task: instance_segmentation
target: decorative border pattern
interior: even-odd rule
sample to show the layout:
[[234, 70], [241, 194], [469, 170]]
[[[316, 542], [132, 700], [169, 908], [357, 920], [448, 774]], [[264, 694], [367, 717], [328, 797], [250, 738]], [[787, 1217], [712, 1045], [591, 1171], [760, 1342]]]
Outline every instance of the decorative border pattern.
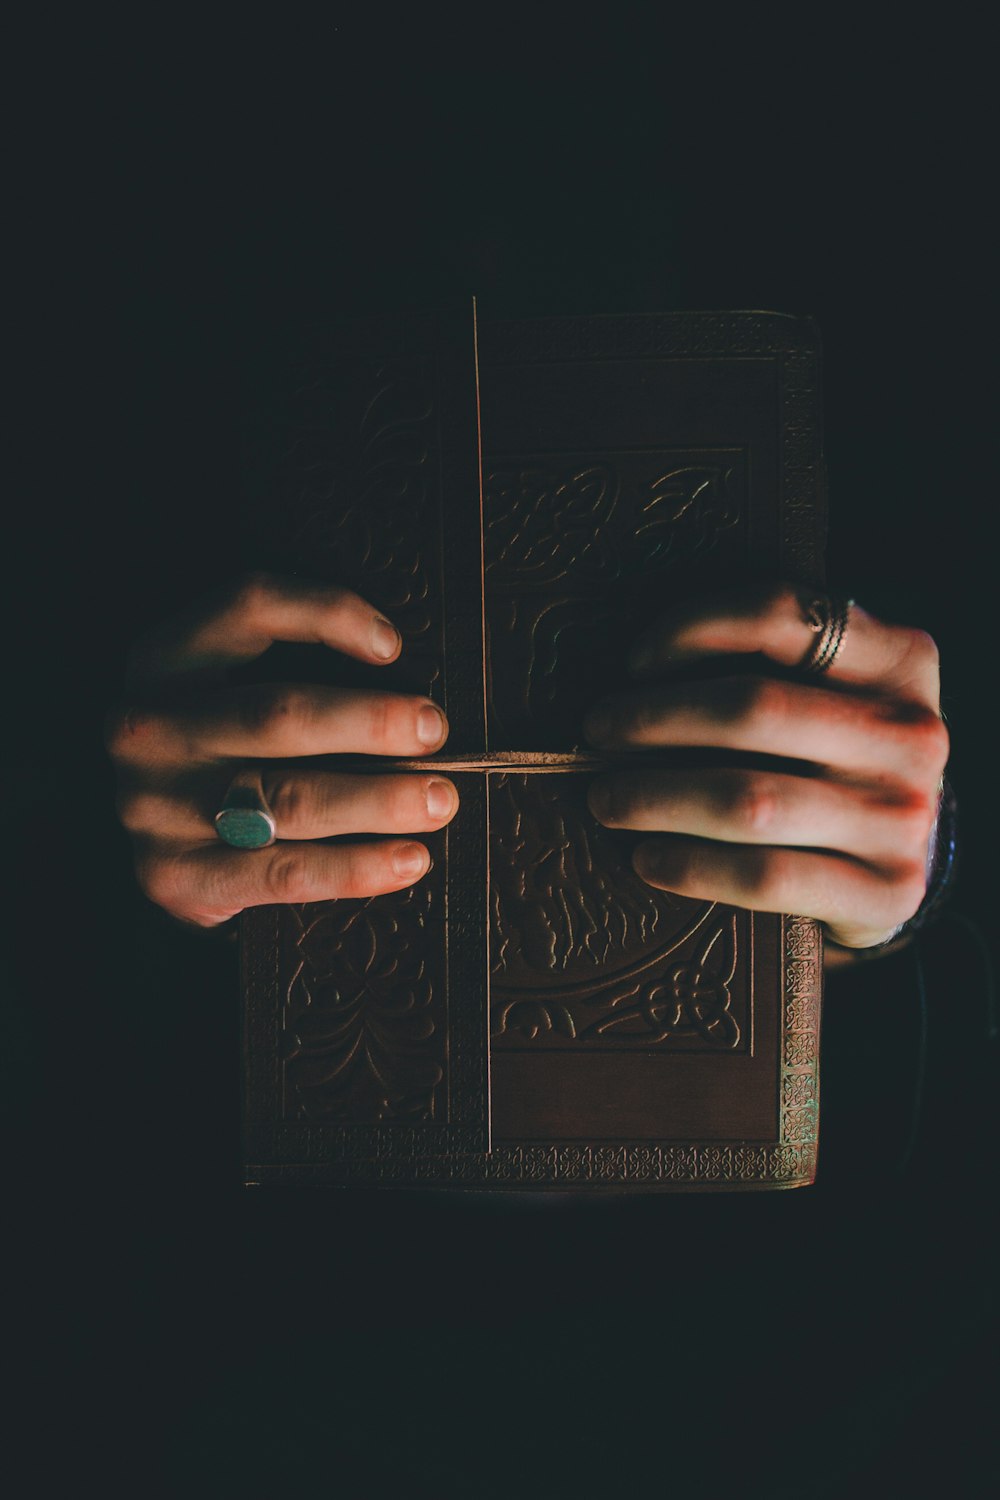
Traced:
[[823, 464], [820, 389], [820, 358], [818, 350], [783, 354], [780, 381], [782, 433], [779, 548], [783, 574], [791, 580], [817, 586], [824, 581], [823, 559], [827, 526], [826, 478]]
[[623, 1146], [512, 1147], [499, 1149], [483, 1162], [472, 1156], [448, 1162], [423, 1156], [409, 1161], [396, 1156], [383, 1162], [327, 1163], [312, 1169], [305, 1163], [259, 1164], [247, 1168], [247, 1186], [296, 1185], [419, 1187], [455, 1190], [573, 1192], [768, 1190], [809, 1185], [815, 1177], [815, 1148], [787, 1145], [765, 1146], [739, 1143], [663, 1148], [657, 1145]]
[[822, 941], [818, 923], [804, 917], [788, 916], [783, 919], [783, 953], [784, 1006], [780, 1079], [780, 1137], [783, 1145], [816, 1149], [818, 1138], [819, 1090], [819, 1052], [822, 976]]

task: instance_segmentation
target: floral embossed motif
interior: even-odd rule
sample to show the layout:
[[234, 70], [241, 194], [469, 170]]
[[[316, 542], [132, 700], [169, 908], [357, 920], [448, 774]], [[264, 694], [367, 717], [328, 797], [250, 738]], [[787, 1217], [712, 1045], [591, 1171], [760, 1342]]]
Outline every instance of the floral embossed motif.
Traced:
[[677, 917], [683, 903], [651, 888], [635, 874], [620, 842], [609, 836], [587, 810], [585, 781], [580, 777], [498, 772], [491, 777], [490, 897], [493, 932], [491, 967], [503, 987], [530, 984], [539, 975], [564, 977], [566, 981], [598, 975], [652, 944], [659, 944], [685, 920]]
[[623, 1039], [660, 1043], [676, 1038], [695, 1039], [710, 1047], [732, 1050], [741, 1042], [741, 1028], [732, 1010], [731, 984], [737, 967], [736, 916], [731, 913], [727, 922], [705, 925], [693, 954], [685, 960], [656, 964], [644, 981], [624, 983], [588, 994], [554, 994], [503, 999], [494, 1004], [493, 1038], [516, 1032], [521, 1040], [532, 1041], [541, 1036], [559, 1034], [571, 1041], [605, 1040], [619, 1028]]
[[437, 1088], [444, 1076], [443, 1004], [421, 954], [426, 948], [427, 917], [435, 895], [427, 884], [376, 898], [289, 909], [300, 928], [297, 944], [298, 963], [288, 985], [282, 1036], [289, 1110], [301, 1119], [330, 1123], [357, 1119], [423, 1121], [435, 1118]]
[[631, 869], [627, 842], [595, 822], [586, 809], [584, 778], [507, 772], [491, 775], [490, 892], [492, 1037], [507, 1048], [530, 1042], [540, 1047], [584, 1043], [629, 1047], [641, 1042], [668, 1043], [681, 1050], [734, 1049], [744, 1041], [743, 998], [734, 1006], [733, 980], [737, 967], [737, 917], [721, 913], [710, 903], [690, 901], [650, 887]]
[[676, 1035], [697, 1035], [704, 1042], [732, 1048], [739, 1044], [740, 1029], [731, 1011], [731, 984], [736, 968], [735, 915], [725, 927], [716, 927], [700, 946], [695, 959], [667, 966], [661, 980], [645, 991], [636, 1003], [615, 1005], [607, 1016], [581, 1032], [582, 1039], [604, 1035], [614, 1027], [628, 1022], [641, 1022], [648, 1030], [648, 1041], [659, 1042]]

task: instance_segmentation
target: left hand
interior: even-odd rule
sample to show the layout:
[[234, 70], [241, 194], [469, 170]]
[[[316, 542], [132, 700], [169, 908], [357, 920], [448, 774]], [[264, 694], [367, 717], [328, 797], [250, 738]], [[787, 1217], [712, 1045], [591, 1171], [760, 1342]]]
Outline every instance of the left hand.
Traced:
[[[748, 589], [676, 607], [635, 643], [627, 667], [636, 687], [595, 704], [583, 726], [590, 743], [601, 748], [709, 747], [780, 759], [774, 766], [620, 770], [596, 776], [587, 794], [592, 814], [609, 827], [655, 832], [661, 836], [640, 841], [632, 854], [635, 871], [653, 887], [755, 910], [805, 915], [821, 922], [829, 939], [845, 948], [863, 949], [885, 942], [917, 911], [926, 890], [928, 855], [950, 740], [940, 714], [939, 659], [933, 640], [924, 632], [882, 623], [854, 604], [841, 650], [827, 673], [806, 679], [767, 674], [770, 662], [787, 670], [804, 662], [815, 640], [805, 615], [810, 593], [789, 585], [763, 591]], [[723, 654], [754, 656], [753, 673], [671, 681], [673, 669]]]

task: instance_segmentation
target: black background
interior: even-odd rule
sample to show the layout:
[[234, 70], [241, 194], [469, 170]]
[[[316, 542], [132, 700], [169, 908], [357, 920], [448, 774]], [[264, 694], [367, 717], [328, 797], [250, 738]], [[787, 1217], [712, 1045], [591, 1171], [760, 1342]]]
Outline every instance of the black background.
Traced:
[[[984, 38], [963, 32], [856, 33], [817, 18], [772, 35], [719, 14], [704, 28], [644, 29], [621, 14], [598, 30], [525, 18], [355, 22], [330, 11], [324, 26], [222, 27], [162, 14], [158, 30], [98, 25], [25, 36], [16, 63], [10, 302], [19, 333], [11, 414], [17, 452], [7, 554], [10, 843], [5, 1061], [16, 1368], [26, 1399], [26, 1463], [73, 1462], [112, 1493], [299, 1494], [317, 1481], [343, 1495], [633, 1494], [649, 1475], [671, 1495], [986, 1494], [995, 1393], [995, 1121], [984, 1058], [984, 979], [969, 916], [993, 939], [995, 655], [993, 289]], [[814, 1190], [754, 1198], [523, 1209], [360, 1195], [249, 1193], [238, 1185], [238, 1002], [232, 945], [177, 930], [134, 891], [99, 737], [130, 639], [146, 624], [261, 555], [245, 501], [241, 427], [299, 325], [341, 312], [432, 306], [477, 294], [482, 315], [753, 307], [815, 315], [824, 333], [831, 581], [878, 613], [928, 628], [938, 641], [964, 835], [957, 910], [927, 951], [930, 1060], [916, 1138], [911, 1131], [918, 1017], [912, 960], [889, 961], [829, 997], [823, 1170]]]

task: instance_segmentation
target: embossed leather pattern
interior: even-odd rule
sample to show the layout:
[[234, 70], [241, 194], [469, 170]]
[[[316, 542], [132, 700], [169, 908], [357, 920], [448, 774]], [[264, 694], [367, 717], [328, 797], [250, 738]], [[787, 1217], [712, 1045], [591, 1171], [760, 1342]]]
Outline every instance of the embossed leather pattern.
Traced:
[[[448, 712], [452, 732], [441, 755], [403, 765], [446, 769], [462, 802], [453, 823], [428, 839], [435, 866], [419, 885], [393, 895], [247, 913], [244, 919], [247, 1180], [578, 1190], [764, 1188], [810, 1182], [816, 1162], [821, 951], [817, 925], [804, 919], [763, 916], [653, 890], [632, 871], [634, 835], [598, 824], [585, 805], [588, 776], [611, 760], [581, 745], [581, 719], [594, 698], [616, 686], [627, 645], [668, 600], [756, 572], [819, 581], [824, 524], [817, 333], [810, 321], [757, 312], [521, 321], [480, 326], [477, 371], [471, 318], [455, 314], [346, 328], [311, 347], [277, 417], [269, 498], [278, 558], [354, 588], [389, 614], [405, 635], [401, 661], [383, 670], [340, 659], [325, 664], [328, 680], [428, 693]], [[354, 758], [351, 769], [384, 770], [392, 763]]]

